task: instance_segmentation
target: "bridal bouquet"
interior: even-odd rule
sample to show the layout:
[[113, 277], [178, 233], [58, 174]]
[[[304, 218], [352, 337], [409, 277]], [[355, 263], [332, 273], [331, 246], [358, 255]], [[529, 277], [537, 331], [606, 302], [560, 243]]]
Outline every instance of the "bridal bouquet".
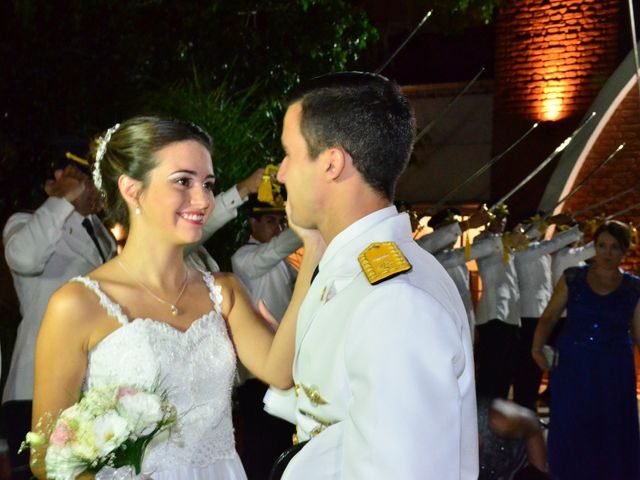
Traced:
[[48, 439], [42, 434], [29, 432], [20, 449], [47, 444], [45, 461], [48, 478], [56, 480], [71, 480], [85, 472], [98, 472], [102, 469], [109, 470], [130, 466], [139, 475], [146, 447], [152, 439], [175, 423], [177, 417], [175, 408], [167, 401], [167, 392], [159, 392], [157, 387], [149, 389], [136, 386], [111, 385], [93, 388], [85, 392], [79, 402], [66, 409], [60, 414]]

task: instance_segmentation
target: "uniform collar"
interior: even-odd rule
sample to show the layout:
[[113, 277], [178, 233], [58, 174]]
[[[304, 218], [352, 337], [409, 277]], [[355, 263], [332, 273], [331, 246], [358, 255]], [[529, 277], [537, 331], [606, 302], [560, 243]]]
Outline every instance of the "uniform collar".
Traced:
[[249, 244], [253, 244], [258, 245], [262, 243], [256, 239], [255, 239], [251, 234], [247, 243]]

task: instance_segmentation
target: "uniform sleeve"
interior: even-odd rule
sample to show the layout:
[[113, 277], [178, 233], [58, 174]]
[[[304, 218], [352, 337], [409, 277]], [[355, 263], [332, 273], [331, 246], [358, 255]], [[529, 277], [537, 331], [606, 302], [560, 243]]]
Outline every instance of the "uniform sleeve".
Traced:
[[418, 239], [417, 242], [423, 249], [430, 253], [434, 253], [448, 246], [456, 241], [461, 234], [460, 225], [456, 222], [455, 222], [438, 229]]
[[530, 225], [530, 227], [525, 230], [525, 236], [530, 240], [536, 240], [540, 234], [544, 234], [544, 233], [548, 227], [546, 225], [543, 232], [540, 228], [543, 224], [543, 223], [544, 222], [540, 221]]
[[574, 262], [582, 262], [594, 257], [596, 252], [595, 251], [595, 245], [593, 241], [592, 241], [584, 245], [575, 249], [571, 249], [569, 253]]
[[214, 210], [207, 222], [205, 226], [201, 243], [203, 243], [207, 240], [218, 230], [231, 220], [237, 217], [237, 210], [246, 200], [246, 198], [241, 198], [239, 194], [236, 185], [230, 189], [220, 194], [215, 197], [215, 205]]
[[545, 255], [553, 253], [574, 242], [582, 238], [582, 234], [577, 224], [575, 226], [564, 232], [556, 234], [553, 238], [532, 244], [531, 244], [527, 250], [536, 258]]
[[354, 480], [424, 479], [427, 471], [429, 478], [444, 480], [461, 479], [461, 448], [463, 434], [473, 435], [473, 426], [466, 432], [462, 431], [462, 401], [458, 379], [464, 369], [473, 367], [466, 364], [460, 331], [447, 311], [431, 297], [419, 290], [404, 284], [376, 289], [375, 297], [369, 296], [359, 308], [345, 344], [345, 357], [352, 399], [345, 422], [342, 478]]
[[290, 254], [302, 246], [302, 242], [298, 236], [290, 229], [286, 229], [279, 235], [275, 237], [269, 242], [256, 245], [246, 246], [239, 249], [231, 258], [233, 272], [246, 279], [257, 278], [267, 273]]
[[500, 236], [490, 236], [478, 240], [472, 244], [469, 259], [464, 256], [464, 248], [442, 250], [433, 254], [445, 269], [453, 268], [469, 261], [486, 257], [496, 252], [500, 252], [502, 248], [502, 244]]
[[73, 204], [62, 198], [50, 197], [33, 213], [18, 213], [11, 216], [5, 226], [3, 233], [3, 239], [6, 261], [11, 270], [22, 275], [36, 275], [42, 272], [48, 260], [54, 252], [56, 244], [61, 236], [64, 223], [74, 210]]

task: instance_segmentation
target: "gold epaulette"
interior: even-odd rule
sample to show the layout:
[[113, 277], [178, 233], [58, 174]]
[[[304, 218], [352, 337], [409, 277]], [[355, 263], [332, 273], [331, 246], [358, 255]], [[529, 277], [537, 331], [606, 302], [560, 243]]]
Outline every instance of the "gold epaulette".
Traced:
[[391, 278], [399, 274], [410, 270], [412, 267], [403, 254], [395, 242], [377, 242], [369, 245], [358, 257], [358, 261], [370, 284], [374, 285]]

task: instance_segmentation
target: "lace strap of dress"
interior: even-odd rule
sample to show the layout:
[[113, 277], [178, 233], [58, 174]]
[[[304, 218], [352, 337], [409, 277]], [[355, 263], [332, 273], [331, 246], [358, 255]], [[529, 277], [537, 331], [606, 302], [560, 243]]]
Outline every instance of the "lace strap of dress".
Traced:
[[98, 282], [87, 277], [81, 276], [77, 276], [69, 280], [69, 282], [73, 282], [80, 283], [93, 292], [99, 299], [100, 305], [106, 310], [108, 315], [116, 318], [120, 324], [124, 325], [129, 323], [128, 317], [123, 313], [120, 305], [114, 302], [101, 290]]
[[215, 312], [221, 315], [222, 308], [221, 306], [223, 298], [222, 293], [222, 287], [216, 284], [213, 276], [211, 272], [202, 272], [204, 281], [207, 286], [209, 290], [209, 296], [213, 304]]

